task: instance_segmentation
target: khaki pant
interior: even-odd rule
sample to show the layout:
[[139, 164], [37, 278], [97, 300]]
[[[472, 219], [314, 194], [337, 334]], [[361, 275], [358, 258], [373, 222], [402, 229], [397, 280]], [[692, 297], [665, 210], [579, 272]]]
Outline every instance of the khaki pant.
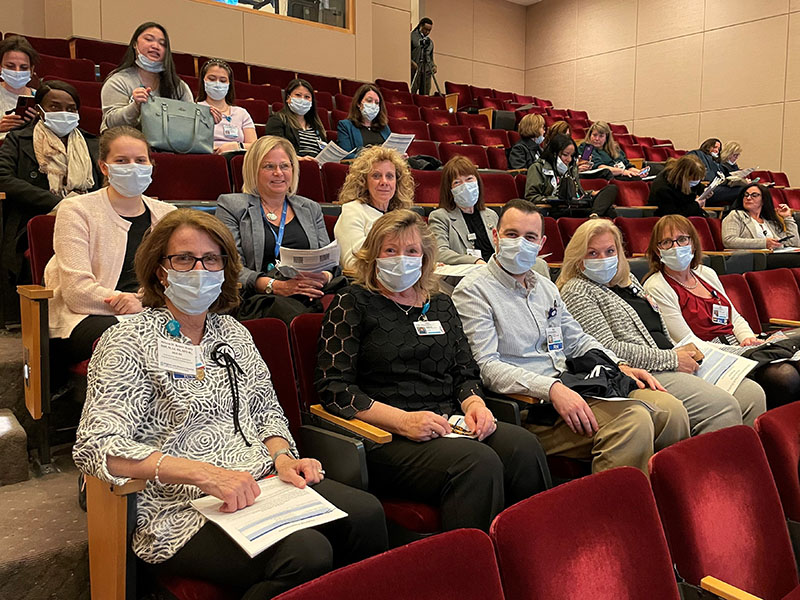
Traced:
[[547, 454], [592, 460], [592, 472], [597, 472], [620, 466], [633, 466], [648, 474], [647, 463], [653, 453], [689, 436], [689, 420], [686, 410], [681, 402], [668, 393], [646, 389], [633, 391], [628, 397], [641, 400], [656, 408], [653, 412], [635, 400], [621, 401], [587, 400], [598, 423], [599, 429], [591, 438], [573, 433], [563, 419], [559, 418], [553, 426], [526, 424], [527, 428], [536, 434]]

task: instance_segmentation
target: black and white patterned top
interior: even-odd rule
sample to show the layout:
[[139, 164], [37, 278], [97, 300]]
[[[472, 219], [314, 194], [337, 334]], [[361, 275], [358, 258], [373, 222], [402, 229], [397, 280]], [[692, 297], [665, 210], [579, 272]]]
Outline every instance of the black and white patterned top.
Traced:
[[[114, 484], [125, 484], [129, 479], [110, 475], [105, 457], [112, 456], [141, 460], [158, 451], [174, 456], [210, 463], [223, 468], [250, 472], [256, 480], [275, 471], [263, 439], [279, 435], [288, 441], [297, 455], [288, 424], [272, 386], [269, 372], [248, 331], [232, 317], [209, 313], [206, 320], [206, 331], [201, 342], [205, 371], [204, 379], [175, 379], [173, 374], [158, 368], [158, 338], [191, 342], [187, 337], [172, 338], [165, 329], [171, 315], [167, 309], [149, 309], [107, 330], [99, 341], [89, 365], [87, 395], [73, 451], [74, 461], [82, 471]], [[146, 562], [159, 564], [172, 556], [205, 524], [205, 518], [190, 506], [190, 501], [204, 495], [196, 486], [179, 484], [159, 486], [149, 480], [137, 499], [137, 523], [132, 542], [133, 551]], [[238, 374], [240, 404], [239, 417], [242, 432], [252, 446], [247, 447], [242, 435], [234, 432], [233, 401], [226, 371], [211, 359], [212, 350], [223, 341], [233, 348], [236, 361], [245, 374]]]

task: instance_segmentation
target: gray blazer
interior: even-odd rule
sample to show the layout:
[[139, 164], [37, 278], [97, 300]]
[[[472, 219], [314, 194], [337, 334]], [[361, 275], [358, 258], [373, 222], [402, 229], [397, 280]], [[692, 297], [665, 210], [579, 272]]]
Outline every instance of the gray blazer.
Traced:
[[[259, 196], [242, 193], [219, 195], [215, 216], [225, 224], [233, 235], [243, 266], [239, 279], [244, 289], [252, 289], [258, 277], [265, 275], [263, 261], [266, 231]], [[288, 201], [299, 223], [307, 235], [311, 249], [318, 249], [330, 243], [320, 206], [317, 202], [301, 196], [288, 196]]]
[[[438, 249], [438, 260], [448, 265], [467, 264], [474, 264], [478, 259], [467, 254], [467, 250], [475, 248], [474, 242], [468, 239], [469, 231], [461, 210], [457, 207], [449, 211], [443, 208], [438, 208], [431, 212], [428, 218], [428, 224], [437, 239]], [[490, 241], [492, 240], [492, 231], [498, 223], [498, 216], [496, 212], [490, 209], [486, 209], [480, 212]]]
[[[723, 220], [721, 224], [721, 235], [725, 248], [766, 248], [766, 238], [759, 236], [755, 223], [746, 210], [732, 210]], [[782, 243], [783, 247], [800, 245], [797, 225], [793, 217], [789, 217], [784, 220], [786, 230], [784, 231], [779, 223], [764, 220], [763, 224], [770, 237], [774, 239], [779, 239], [789, 236], [793, 236], [786, 242]]]

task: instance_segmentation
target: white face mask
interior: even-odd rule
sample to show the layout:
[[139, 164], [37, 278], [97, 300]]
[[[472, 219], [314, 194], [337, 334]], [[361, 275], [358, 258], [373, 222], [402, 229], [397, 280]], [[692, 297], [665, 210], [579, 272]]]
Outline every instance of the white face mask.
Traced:
[[44, 125], [48, 128], [56, 135], [60, 137], [65, 137], [75, 129], [79, 123], [79, 114], [75, 112], [64, 111], [44, 112]]
[[128, 163], [126, 164], [107, 164], [109, 184], [121, 195], [125, 197], [135, 197], [141, 195], [148, 188], [152, 181], [152, 174], [153, 168], [152, 164], [146, 164]]
[[181, 272], [170, 269], [164, 269], [167, 274], [168, 285], [164, 290], [165, 295], [179, 311], [189, 315], [197, 315], [206, 312], [219, 296], [225, 276], [224, 270], [218, 271], [196, 270]]
[[715, 159], [719, 157], [719, 153], [717, 152], [711, 152], [710, 155]]
[[522, 237], [514, 238], [501, 238], [498, 239], [498, 246], [496, 255], [496, 259], [503, 268], [510, 273], [515, 274], [522, 274], [528, 271], [534, 266], [540, 249], [540, 245], [531, 242]]
[[541, 145], [544, 140], [544, 135], [540, 135], [534, 138], [534, 142], [538, 145]]
[[376, 103], [363, 103], [361, 107], [361, 112], [367, 121], [371, 121], [375, 119], [378, 115], [380, 111], [380, 105]]
[[19, 89], [25, 87], [31, 80], [31, 70], [19, 71], [15, 71], [4, 68], [2, 68], [1, 72], [3, 80], [6, 84], [13, 89]]
[[661, 250], [661, 260], [666, 266], [675, 271], [683, 271], [689, 267], [694, 257], [694, 255], [691, 244], [686, 246], [676, 246], [667, 250]]
[[700, 183], [700, 180], [690, 180], [688, 183], [690, 188], [694, 188], [696, 186]]
[[160, 73], [164, 71], [163, 61], [155, 61], [150, 59], [146, 56], [141, 54], [137, 50], [135, 63], [144, 70], [153, 73]]
[[584, 266], [582, 271], [585, 276], [594, 282], [605, 285], [609, 283], [617, 273], [618, 265], [618, 256], [613, 256], [609, 257], [596, 259], [583, 259]]
[[402, 255], [398, 256], [379, 258], [376, 260], [378, 280], [389, 290], [396, 293], [402, 292], [413, 286], [421, 278], [422, 260], [422, 256], [409, 256]]
[[229, 90], [229, 83], [223, 83], [225, 82], [204, 80], [204, 88], [208, 97], [216, 101], [224, 100]]
[[561, 175], [563, 175], [567, 172], [568, 168], [568, 165], [563, 162], [563, 161], [560, 157], [557, 157], [557, 162], [556, 167], [558, 171]]
[[735, 160], [729, 160], [725, 161], [730, 165], [733, 166], [737, 163], [736, 162]]
[[480, 193], [479, 185], [477, 181], [467, 181], [452, 188], [451, 189], [454, 200], [457, 206], [461, 208], [469, 208], [474, 206], [478, 201]]
[[296, 115], [303, 116], [308, 113], [312, 105], [312, 101], [297, 97], [291, 97], [289, 101], [289, 107]]

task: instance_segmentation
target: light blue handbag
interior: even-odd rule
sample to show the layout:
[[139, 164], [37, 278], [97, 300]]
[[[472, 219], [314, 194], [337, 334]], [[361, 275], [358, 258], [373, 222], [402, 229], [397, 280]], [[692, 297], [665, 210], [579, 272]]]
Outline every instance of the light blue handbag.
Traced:
[[191, 153], [202, 154], [209, 154], [213, 152], [214, 121], [208, 106], [150, 95], [148, 101], [141, 106], [141, 119], [142, 131], [151, 147], [157, 150], [185, 154]]

